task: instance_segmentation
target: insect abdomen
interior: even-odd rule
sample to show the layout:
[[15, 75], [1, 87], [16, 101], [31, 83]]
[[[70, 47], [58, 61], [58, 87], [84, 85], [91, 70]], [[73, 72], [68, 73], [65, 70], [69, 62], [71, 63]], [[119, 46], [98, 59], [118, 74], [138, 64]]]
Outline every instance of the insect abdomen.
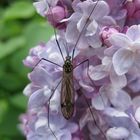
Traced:
[[73, 82], [73, 73], [71, 72], [72, 73], [67, 73], [63, 72], [63, 77], [61, 91], [61, 111], [65, 119], [66, 117], [67, 121], [69, 119], [73, 116], [74, 108], [74, 89], [73, 85], [74, 87]]

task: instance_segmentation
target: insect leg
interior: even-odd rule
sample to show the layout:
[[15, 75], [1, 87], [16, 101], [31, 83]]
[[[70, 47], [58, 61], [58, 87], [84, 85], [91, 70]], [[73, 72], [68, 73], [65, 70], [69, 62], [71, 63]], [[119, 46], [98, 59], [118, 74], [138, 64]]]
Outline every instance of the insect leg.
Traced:
[[[74, 69], [81, 65], [85, 63], [87, 63], [88, 68], [87, 71], [87, 75], [90, 80], [92, 84], [94, 84], [91, 78], [90, 79], [89, 68], [89, 59], [87, 59], [83, 61], [75, 66]], [[105, 103], [103, 99], [101, 94], [99, 93], [102, 101], [105, 107]]]
[[94, 123], [96, 126], [100, 131], [103, 135], [106, 140], [107, 140], [105, 133], [103, 131], [96, 122], [96, 119], [92, 111], [92, 109], [86, 97], [84, 96], [86, 95], [83, 96], [85, 100], [87, 105], [88, 105], [89, 110], [93, 118]]
[[[103, 135], [106, 140], [107, 140], [107, 138], [105, 134], [102, 129], [101, 129], [99, 125], [97, 125], [95, 116], [94, 115], [92, 111], [92, 109], [87, 99], [83, 93], [83, 95], [84, 99], [88, 107], [93, 119], [94, 123], [96, 126], [100, 131]], [[83, 61], [74, 67], [74, 69], [81, 65], [85, 63], [87, 63], [88, 65], [87, 73], [88, 77], [92, 83], [93, 83], [93, 82], [89, 75], [89, 63], [89, 59], [87, 59]], [[102, 100], [104, 104], [105, 106], [105, 104], [101, 95], [100, 95]], [[81, 93], [82, 93], [82, 92], [81, 91]]]
[[100, 131], [106, 140], [107, 140], [107, 138], [105, 134], [98, 124], [97, 125], [96, 119], [94, 115], [91, 107], [87, 99], [83, 93], [81, 91], [81, 93], [83, 96], [86, 103], [88, 107], [90, 112], [93, 119], [93, 121], [95, 125]]
[[[48, 100], [48, 107], [47, 105], [48, 111], [48, 127], [52, 133], [53, 135], [56, 139], [57, 140], [57, 136], [56, 138], [55, 134], [51, 128], [49, 122], [50, 114], [49, 116], [50, 110], [50, 101], [56, 90], [62, 81], [62, 78], [57, 85], [52, 91], [51, 95]], [[60, 65], [56, 63], [51, 61], [44, 58], [41, 58], [38, 63], [34, 66], [33, 70], [37, 67], [40, 62], [41, 64], [41, 60], [42, 62], [43, 60], [55, 65], [61, 67], [62, 68], [62, 66], [60, 66]]]
[[41, 58], [37, 63], [36, 65], [35, 63], [34, 69], [33, 67], [32, 71], [37, 67], [40, 62], [41, 64], [41, 60], [42, 62], [43, 60], [55, 65], [61, 67], [62, 69], [62, 66], [56, 63], [51, 61], [44, 58]]
[[95, 9], [99, 2], [99, 0], [97, 0], [95, 5], [92, 9], [87, 19], [85, 24], [82, 29], [78, 37], [74, 47], [73, 49], [72, 56], [72, 60], [73, 60], [76, 48], [76, 47], [78, 44], [83, 32], [87, 25], [89, 20], [93, 13]]
[[[63, 61], [65, 61], [64, 56], [61, 49], [60, 45], [58, 41], [56, 30], [52, 25], [53, 28], [55, 39], [59, 50], [62, 57]], [[51, 20], [54, 22], [54, 19], [53, 12], [52, 12], [50, 4], [46, 1], [48, 5], [48, 7], [52, 15], [51, 19], [52, 18]]]
[[57, 140], [58, 140], [56, 136], [55, 135], [55, 134], [51, 128], [49, 123], [50, 115], [49, 116], [50, 110], [50, 101], [56, 90], [62, 81], [62, 78], [57, 85], [52, 91], [52, 93], [48, 100], [48, 128], [49, 128], [56, 139]]

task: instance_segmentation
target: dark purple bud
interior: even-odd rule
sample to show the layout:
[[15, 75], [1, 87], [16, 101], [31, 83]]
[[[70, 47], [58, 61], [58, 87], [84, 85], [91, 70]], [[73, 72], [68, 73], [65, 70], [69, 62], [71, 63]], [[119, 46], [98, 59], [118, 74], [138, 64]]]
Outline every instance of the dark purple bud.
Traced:
[[56, 6], [54, 7], [49, 10], [48, 11], [46, 14], [46, 16], [48, 20], [51, 24], [52, 25], [56, 28], [60, 29], [65, 28], [65, 23], [64, 22], [60, 22], [67, 17], [68, 13], [66, 8], [60, 6]]

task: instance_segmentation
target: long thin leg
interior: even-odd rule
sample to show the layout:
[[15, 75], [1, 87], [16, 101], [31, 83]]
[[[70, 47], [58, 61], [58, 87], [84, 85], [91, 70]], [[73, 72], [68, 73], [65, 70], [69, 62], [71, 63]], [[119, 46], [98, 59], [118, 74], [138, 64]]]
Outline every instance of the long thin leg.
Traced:
[[62, 81], [62, 78], [57, 85], [52, 91], [52, 93], [48, 100], [48, 128], [49, 128], [56, 139], [57, 140], [57, 136], [56, 138], [55, 134], [51, 128], [49, 123], [50, 115], [49, 116], [50, 112], [50, 101], [56, 90]]
[[[87, 59], [83, 61], [74, 67], [74, 69], [83, 64], [86, 63], [88, 64], [87, 75], [90, 80], [92, 84], [94, 84], [91, 78], [90, 79], [89, 68], [89, 59]], [[99, 93], [101, 98], [104, 105], [105, 107], [105, 103], [101, 94]]]
[[[88, 107], [93, 119], [94, 123], [96, 126], [100, 131], [103, 135], [106, 140], [107, 140], [106, 136], [100, 127], [97, 125], [96, 120], [93, 113], [89, 103], [87, 99], [83, 93], [83, 96]], [[89, 75], [89, 59], [87, 59], [83, 61], [74, 67], [74, 69], [81, 65], [82, 64], [87, 63], [88, 65], [87, 73], [88, 77], [93, 84], [92, 80]], [[100, 95], [104, 104], [105, 106], [105, 104], [101, 95]], [[82, 92], [81, 91], [81, 93], [82, 93]]]
[[41, 60], [42, 62], [43, 60], [55, 65], [61, 67], [62, 69], [62, 66], [56, 63], [46, 59], [45, 58], [41, 58], [38, 62], [34, 67], [32, 70], [32, 71], [37, 67], [40, 62], [41, 64]]
[[97, 0], [96, 4], [95, 4], [90, 13], [85, 23], [85, 24], [82, 29], [79, 35], [78, 34], [78, 38], [73, 49], [72, 56], [72, 62], [74, 57], [74, 56], [76, 48], [76, 47], [78, 44], [83, 32], [87, 25], [90, 19], [90, 18], [92, 15], [95, 9], [98, 4], [99, 0]]
[[106, 140], [107, 140], [106, 136], [103, 131], [99, 126], [98, 124], [97, 126], [96, 120], [93, 113], [90, 105], [86, 97], [84, 96], [86, 95], [83, 96], [89, 108], [89, 110], [93, 118], [94, 123], [96, 126], [100, 131], [103, 135]]
[[[52, 89], [52, 93], [48, 100], [48, 107], [47, 105], [48, 109], [48, 127], [52, 133], [53, 135], [56, 139], [57, 140], [57, 136], [56, 138], [55, 134], [51, 128], [49, 123], [50, 115], [49, 116], [50, 110], [50, 101], [56, 90], [60, 84], [62, 80], [62, 78], [60, 81], [54, 89], [53, 91]], [[40, 62], [41, 64], [41, 60], [42, 62], [43, 60], [55, 65], [61, 67], [62, 69], [62, 66], [56, 63], [51, 61], [44, 58], [41, 58], [38, 63], [34, 66], [33, 70], [37, 67]]]
[[[82, 94], [87, 105], [92, 116], [93, 120], [93, 121], [95, 125], [100, 131], [106, 140], [107, 140], [106, 136], [103, 131], [96, 122], [96, 119], [92, 111], [92, 109], [87, 99], [84, 94]], [[82, 93], [82, 92], [81, 91], [81, 93]]]
[[[56, 30], [52, 25], [54, 33], [56, 42], [59, 50], [62, 57], [63, 61], [65, 61], [64, 56], [61, 49], [60, 45], [58, 41]], [[48, 5], [48, 7], [52, 15], [51, 19], [52, 18], [51, 20], [54, 22], [54, 18], [51, 8], [50, 9], [50, 4], [46, 1]]]

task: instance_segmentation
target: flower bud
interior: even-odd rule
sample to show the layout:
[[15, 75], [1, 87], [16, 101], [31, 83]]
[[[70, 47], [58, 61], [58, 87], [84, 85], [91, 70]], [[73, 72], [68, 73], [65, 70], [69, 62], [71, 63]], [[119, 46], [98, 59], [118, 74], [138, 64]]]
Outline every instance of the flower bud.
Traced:
[[65, 23], [61, 23], [61, 19], [62, 20], [67, 17], [68, 13], [66, 8], [59, 6], [54, 6], [56, 7], [52, 7], [51, 10], [50, 8], [46, 14], [46, 16], [48, 20], [55, 28], [59, 28], [60, 29], [65, 27]]
[[111, 45], [109, 42], [108, 38], [113, 34], [116, 33], [120, 32], [119, 31], [119, 29], [112, 27], [106, 27], [102, 28], [102, 29], [100, 33], [101, 38], [103, 43], [104, 44], [108, 47], [112, 46]]

